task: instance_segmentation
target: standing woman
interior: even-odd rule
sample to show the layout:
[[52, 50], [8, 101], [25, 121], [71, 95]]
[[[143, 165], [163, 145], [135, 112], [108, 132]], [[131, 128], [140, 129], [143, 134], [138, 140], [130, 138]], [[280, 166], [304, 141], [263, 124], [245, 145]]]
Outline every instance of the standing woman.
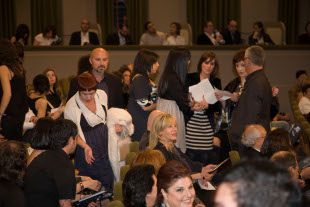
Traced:
[[[76, 152], [75, 157], [75, 168], [79, 170], [79, 175], [84, 176], [88, 176], [95, 180], [99, 180], [106, 190], [110, 190], [113, 189], [113, 183], [114, 177], [108, 154], [108, 130], [106, 122], [107, 112], [107, 94], [102, 90], [97, 89], [97, 82], [95, 77], [89, 73], [83, 73], [77, 77], [78, 92], [68, 101], [65, 107], [64, 114], [65, 118], [73, 121], [77, 125], [78, 131], [78, 136]], [[92, 150], [91, 160], [87, 159], [87, 151], [85, 147], [83, 150], [80, 144], [83, 143], [83, 139]]]
[[[187, 154], [191, 159], [195, 161], [199, 161], [205, 164], [208, 163], [215, 163], [217, 160], [217, 154], [213, 150], [213, 139], [215, 126], [214, 119], [214, 113], [219, 112], [221, 108], [221, 105], [218, 101], [214, 104], [209, 104], [205, 103], [206, 106], [204, 110], [200, 112], [194, 112], [194, 115], [191, 117], [186, 126], [186, 140]], [[197, 85], [201, 80], [208, 79], [213, 87], [215, 87], [221, 90], [221, 80], [217, 77], [219, 69], [218, 64], [216, 60], [216, 56], [212, 51], [208, 51], [203, 53], [201, 57], [197, 66], [197, 72], [195, 73], [188, 74], [188, 86]]]
[[0, 43], [0, 96], [1, 100], [0, 107], [0, 141], [7, 139], [12, 139], [19, 140], [22, 136], [23, 128], [23, 124], [25, 117], [25, 115], [28, 109], [27, 102], [27, 95], [25, 83], [25, 71], [22, 65], [18, 60], [17, 51], [13, 44], [6, 40], [1, 40]]
[[143, 134], [146, 130], [148, 115], [156, 108], [157, 90], [156, 86], [150, 78], [150, 75], [156, 73], [158, 69], [159, 65], [158, 60], [158, 56], [156, 53], [146, 50], [142, 50], [138, 52], [135, 58], [134, 65], [134, 69], [132, 81], [129, 92], [128, 111], [131, 115], [133, 119], [132, 121], [135, 127], [134, 135], [133, 133], [132, 137], [132, 141], [140, 141]]
[[160, 80], [158, 88], [158, 93], [159, 99], [157, 103], [157, 109], [165, 112], [174, 116], [177, 120], [178, 132], [177, 131], [178, 138], [176, 144], [177, 147], [181, 149], [181, 151], [185, 153], [186, 149], [185, 132], [185, 126], [184, 115], [190, 114], [191, 107], [189, 106], [190, 102], [188, 98], [188, 90], [186, 84], [187, 69], [190, 62], [191, 55], [189, 50], [185, 48], [177, 48], [170, 51], [167, 59], [165, 68]]

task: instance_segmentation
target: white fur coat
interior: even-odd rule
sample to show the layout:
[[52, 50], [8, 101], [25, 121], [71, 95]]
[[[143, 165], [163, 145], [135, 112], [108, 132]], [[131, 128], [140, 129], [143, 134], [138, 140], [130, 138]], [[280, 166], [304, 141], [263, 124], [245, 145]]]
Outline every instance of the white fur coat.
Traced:
[[[133, 134], [134, 130], [134, 126], [132, 123], [132, 118], [131, 116], [126, 110], [118, 108], [110, 108], [107, 113], [107, 117], [108, 135], [109, 135], [108, 142], [108, 150], [109, 158], [115, 177], [117, 183], [120, 179], [120, 152], [119, 148], [123, 145], [131, 143], [131, 138], [129, 137]], [[120, 124], [123, 128], [122, 132], [118, 135], [115, 131], [115, 124]]]

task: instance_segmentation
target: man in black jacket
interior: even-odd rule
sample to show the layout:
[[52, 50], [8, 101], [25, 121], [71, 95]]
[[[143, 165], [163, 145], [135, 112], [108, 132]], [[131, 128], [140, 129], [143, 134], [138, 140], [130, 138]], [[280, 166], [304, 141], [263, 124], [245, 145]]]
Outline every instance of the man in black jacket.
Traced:
[[233, 45], [240, 44], [242, 43], [241, 38], [241, 36], [238, 30], [237, 29], [237, 22], [234, 20], [230, 20], [228, 26], [227, 24], [227, 28], [222, 32], [221, 33], [225, 41], [225, 45]]
[[[122, 84], [120, 78], [106, 72], [106, 71], [108, 67], [109, 59], [109, 55], [107, 51], [105, 49], [101, 48], [97, 48], [92, 51], [92, 52], [89, 59], [91, 66], [92, 64], [92, 68], [89, 72], [94, 75], [97, 81], [98, 85], [98, 89], [104, 90], [107, 94], [108, 98], [108, 107], [111, 108], [111, 107], [124, 108], [124, 104], [122, 92]], [[71, 80], [70, 85], [67, 101], [78, 91], [77, 84], [77, 79], [76, 77]]]
[[79, 31], [72, 33], [69, 45], [99, 45], [99, 41], [96, 33], [92, 32], [89, 32], [89, 22], [87, 19], [83, 19], [81, 23], [81, 31]]
[[241, 135], [247, 125], [254, 124], [258, 124], [263, 126], [268, 133], [270, 130], [270, 109], [272, 101], [272, 93], [270, 84], [265, 74], [263, 69], [264, 61], [265, 56], [263, 48], [259, 46], [252, 46], [247, 49], [245, 53], [244, 60], [246, 71], [248, 75], [246, 78], [246, 82], [244, 86], [244, 89], [238, 103], [233, 112], [232, 119], [232, 125], [230, 131], [231, 137], [236, 144], [240, 146]]
[[122, 23], [119, 27], [119, 28], [118, 32], [116, 32], [108, 36], [106, 42], [107, 45], [130, 45], [132, 44], [132, 40], [129, 34], [128, 27], [127, 25], [123, 24]]

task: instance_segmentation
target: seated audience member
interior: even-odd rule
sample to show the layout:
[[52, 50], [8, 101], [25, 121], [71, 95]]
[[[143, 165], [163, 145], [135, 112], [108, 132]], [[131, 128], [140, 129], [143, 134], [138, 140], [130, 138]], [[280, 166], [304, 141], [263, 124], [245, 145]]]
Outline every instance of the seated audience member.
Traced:
[[267, 133], [265, 129], [260, 125], [248, 125], [245, 129], [244, 133], [242, 134], [241, 143], [246, 147], [244, 148], [239, 151], [241, 159], [245, 158], [246, 159], [250, 159], [250, 160], [262, 158], [262, 154], [260, 152]]
[[24, 185], [26, 204], [28, 206], [46, 206], [71, 206], [71, 201], [75, 198], [76, 188], [76, 184], [74, 168], [68, 156], [75, 151], [76, 145], [77, 127], [71, 120], [57, 120], [51, 130], [51, 150], [47, 150], [36, 157], [28, 167], [25, 177]]
[[226, 174], [218, 188], [215, 197], [215, 205], [223, 207], [236, 207], [240, 206], [245, 207], [301, 207], [302, 205], [301, 192], [298, 184], [291, 179], [287, 170], [276, 165], [268, 161], [249, 161], [240, 163], [232, 167]]
[[165, 34], [159, 31], [157, 31], [155, 25], [150, 21], [149, 21], [144, 24], [144, 27], [145, 31], [143, 34], [140, 39], [140, 45], [163, 45], [165, 38]]
[[262, 22], [255, 22], [253, 25], [253, 31], [251, 35], [250, 34], [249, 39], [248, 41], [249, 45], [273, 45], [275, 44], [270, 37], [265, 31]]
[[132, 40], [129, 34], [128, 27], [126, 24], [120, 24], [119, 27], [118, 32], [116, 32], [108, 36], [106, 42], [107, 45], [130, 45], [132, 44]]
[[[310, 78], [305, 74], [300, 75], [297, 79], [296, 77], [296, 84], [295, 86], [296, 98], [298, 104], [299, 102], [303, 96], [302, 88], [306, 85], [309, 85], [310, 83]], [[297, 77], [297, 73], [296, 76]]]
[[279, 151], [290, 151], [294, 153], [296, 153], [294, 149], [291, 145], [290, 142], [289, 133], [285, 130], [281, 128], [278, 128], [268, 133], [265, 139], [261, 149], [261, 153], [269, 159], [275, 153]]
[[51, 142], [50, 131], [54, 124], [54, 120], [48, 117], [43, 117], [39, 119], [38, 120], [32, 131], [28, 141], [30, 144], [32, 152], [31, 152], [29, 157], [27, 159], [27, 166], [29, 166], [32, 161], [39, 155], [43, 152], [51, 148]]
[[194, 207], [198, 204], [201, 206], [205, 206], [196, 198], [195, 188], [194, 190], [193, 182], [191, 178], [191, 173], [184, 165], [179, 162], [174, 160], [175, 161], [170, 161], [164, 164], [160, 169], [157, 176], [157, 206], [174, 207], [179, 207], [183, 206]]
[[61, 90], [58, 84], [58, 78], [54, 69], [48, 68], [42, 73], [48, 78], [50, 87], [49, 93], [46, 96], [47, 101], [52, 105], [52, 109], [58, 108], [63, 110], [62, 102], [61, 97]]
[[156, 202], [157, 192], [157, 181], [154, 168], [152, 165], [139, 165], [132, 168], [126, 173], [122, 186], [122, 191], [124, 200], [123, 201], [125, 207], [151, 207], [155, 206]]
[[44, 27], [43, 33], [38, 34], [34, 39], [33, 46], [48, 46], [56, 44], [60, 44], [56, 42], [60, 41], [59, 40], [59, 38], [56, 34], [56, 27], [54, 25], [50, 25], [45, 28]]
[[301, 34], [298, 38], [298, 44], [310, 44], [310, 21], [308, 21], [305, 26], [305, 33]]
[[87, 31], [89, 30], [89, 22], [87, 19], [83, 19], [81, 23], [81, 31], [79, 31], [72, 33], [70, 40], [69, 45], [99, 45], [99, 41], [96, 33]]
[[155, 169], [155, 174], [156, 176], [161, 166], [166, 163], [166, 160], [162, 152], [158, 150], [154, 150], [146, 149], [142, 151], [141, 151], [136, 155], [131, 164], [130, 167], [131, 168], [135, 166], [142, 165], [153, 165]]
[[307, 115], [310, 111], [310, 84], [306, 84], [308, 85], [303, 86], [302, 90], [303, 96], [300, 100], [298, 104], [300, 110], [303, 115]]
[[147, 148], [149, 144], [150, 134], [150, 130], [151, 132], [152, 125], [155, 119], [158, 115], [165, 114], [163, 111], [157, 110], [153, 110], [150, 114], [147, 121], [147, 129], [142, 136], [139, 145], [139, 150], [141, 151]]
[[49, 93], [50, 89], [49, 80], [45, 75], [41, 74], [38, 74], [33, 80], [33, 82], [34, 90], [30, 91], [28, 97], [28, 103], [29, 107], [33, 112], [36, 116], [31, 118], [34, 123], [40, 118], [45, 117], [50, 117], [55, 120], [55, 119], [59, 118], [63, 111], [63, 108], [59, 110], [52, 114], [51, 111], [52, 107], [50, 103], [46, 100], [46, 95]]
[[15, 36], [12, 36], [10, 41], [12, 42], [10, 43], [14, 43], [17, 42], [21, 44], [23, 46], [28, 45], [29, 31], [29, 27], [25, 24], [19, 24], [16, 30]]
[[239, 31], [237, 29], [237, 21], [233, 20], [230, 20], [226, 28], [221, 34], [223, 37], [225, 41], [225, 45], [231, 45], [242, 44], [241, 36]]
[[26, 160], [27, 154], [24, 146], [21, 142], [13, 141], [8, 141], [0, 144], [0, 207], [20, 207], [24, 206], [24, 193], [22, 189], [24, 175], [26, 170]]
[[212, 21], [205, 21], [203, 24], [203, 34], [199, 35], [197, 39], [197, 44], [200, 45], [220, 45], [225, 44], [225, 41], [223, 37], [220, 33], [215, 30], [214, 31], [214, 26]]
[[121, 78], [122, 84], [122, 90], [125, 106], [126, 104], [126, 108], [127, 108], [129, 97], [129, 92], [131, 80], [131, 74], [132, 72], [129, 65], [124, 65], [120, 67], [120, 68], [115, 74]]
[[161, 151], [164, 155], [167, 161], [176, 160], [182, 163], [192, 174], [192, 178], [195, 179], [205, 181], [210, 181], [214, 174], [207, 173], [211, 171], [216, 166], [212, 165], [208, 165], [204, 167], [202, 163], [194, 162], [183, 153], [179, 148], [175, 147], [174, 143], [176, 142], [177, 136], [177, 131], [176, 120], [173, 115], [168, 114], [164, 113], [157, 116], [153, 122], [151, 132], [150, 131], [149, 149], [153, 149]]
[[130, 151], [130, 146], [131, 140], [130, 136], [134, 133], [134, 127], [132, 123], [132, 118], [130, 114], [126, 110], [118, 108], [110, 108], [107, 113], [108, 140], [108, 150], [109, 158], [113, 171], [117, 183], [120, 179], [120, 167], [125, 165], [125, 160], [126, 156]]
[[170, 34], [164, 42], [164, 45], [185, 45], [185, 39], [180, 34], [180, 32], [182, 28], [180, 24], [176, 22], [174, 22], [170, 24]]

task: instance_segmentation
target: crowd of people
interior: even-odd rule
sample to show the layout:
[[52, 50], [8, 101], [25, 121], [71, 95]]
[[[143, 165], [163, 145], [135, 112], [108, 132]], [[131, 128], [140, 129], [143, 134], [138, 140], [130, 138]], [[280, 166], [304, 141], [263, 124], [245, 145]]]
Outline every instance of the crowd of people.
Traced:
[[[243, 44], [254, 45], [275, 45], [275, 44], [271, 37], [265, 31], [263, 22], [259, 21], [253, 23], [253, 29], [247, 40], [241, 38], [241, 34], [238, 30], [238, 21], [231, 19], [222, 31], [216, 30], [213, 22], [209, 20], [204, 22], [202, 26], [202, 32], [196, 39], [196, 44], [201, 45], [239, 45]], [[130, 45], [134, 44], [145, 45], [184, 45], [188, 44], [184, 36], [181, 35], [182, 25], [177, 22], [171, 22], [169, 29], [169, 33], [165, 33], [157, 30], [153, 22], [147, 21], [144, 25], [144, 29], [145, 31], [140, 38], [139, 43], [134, 43], [129, 31], [128, 25], [124, 24], [119, 25], [116, 32], [108, 35], [104, 41], [104, 45]], [[99, 45], [100, 43], [98, 35], [95, 31], [89, 31], [90, 27], [90, 22], [86, 19], [81, 20], [81, 30], [72, 33], [70, 38], [69, 45]], [[33, 44], [35, 46], [44, 46], [61, 44], [62, 38], [57, 36], [56, 27], [53, 25], [48, 25], [43, 30], [43, 32], [35, 36]], [[28, 45], [29, 31], [28, 25], [20, 24], [17, 28], [16, 34], [11, 39], [12, 43], [17, 42], [23, 45]], [[305, 26], [305, 33], [299, 35], [296, 41], [296, 44], [310, 44], [310, 21], [308, 21]]]
[[[255, 45], [236, 52], [232, 59], [232, 67], [236, 77], [223, 89], [231, 93], [227, 101], [218, 91], [208, 95], [215, 97], [216, 101], [211, 103], [205, 95], [196, 100], [190, 92], [190, 87], [208, 81], [213, 88], [222, 89], [217, 56], [214, 52], [206, 51], [200, 56], [196, 72], [188, 73], [191, 56], [190, 49], [179, 47], [170, 50], [158, 86], [153, 81], [151, 76], [159, 71], [159, 55], [152, 51], [143, 49], [139, 51], [131, 64], [125, 65], [113, 74], [107, 72], [109, 61], [109, 53], [103, 48], [96, 48], [88, 55], [80, 58], [77, 76], [71, 80], [67, 100], [60, 94], [56, 71], [49, 67], [33, 79], [32, 89], [27, 90], [25, 82], [25, 72], [16, 47], [7, 40], [0, 40], [0, 47], [0, 184], [0, 206], [71, 206], [73, 201], [83, 198], [85, 189], [95, 191], [104, 190], [112, 192], [115, 183], [120, 181], [120, 168], [124, 163], [124, 150], [134, 141], [138, 141], [140, 151], [134, 159], [122, 183], [123, 206], [165, 206], [169, 207], [190, 206], [280, 206], [308, 206], [310, 199], [310, 169], [307, 165], [300, 167], [298, 162], [309, 157], [309, 153], [302, 144], [305, 137], [301, 135], [294, 140], [290, 139], [291, 134], [285, 126], [291, 124], [289, 120], [283, 120], [287, 125], [278, 123], [281, 116], [277, 99], [279, 89], [270, 85], [268, 78], [264, 71], [265, 53], [262, 47]], [[200, 36], [198, 40], [217, 44], [241, 41], [235, 34], [224, 40], [225, 34], [214, 36], [209, 34], [214, 28], [211, 21], [205, 23], [204, 37]], [[81, 33], [73, 34], [70, 42], [84, 45], [93, 38], [91, 33], [87, 33], [88, 21], [83, 20], [81, 24]], [[268, 43], [273, 44], [270, 38], [263, 30], [260, 22], [254, 24], [255, 30], [249, 39], [255, 44]], [[300, 70], [297, 78], [303, 81], [299, 105], [302, 111], [306, 110], [303, 103], [308, 99], [309, 77]], [[170, 27], [172, 36], [168, 42], [183, 42], [178, 38], [180, 27], [179, 23], [172, 23]], [[26, 114], [32, 111], [29, 121], [33, 123], [33, 129], [24, 129]], [[105, 206], [110, 201], [106, 199], [102, 201], [90, 202], [88, 206]], [[144, 44], [152, 40], [152, 34], [146, 33], [141, 39]], [[152, 23], [148, 22], [145, 29], [160, 34]], [[41, 35], [56, 38], [53, 31], [46, 31]], [[237, 28], [236, 21], [231, 21], [227, 30]], [[231, 160], [216, 170], [216, 165], [227, 159]], [[213, 186], [218, 190], [215, 192], [202, 190]], [[118, 41], [126, 43], [129, 37]], [[110, 37], [111, 43], [117, 38]], [[74, 161], [74, 165], [70, 160], [70, 154]], [[271, 130], [271, 126], [278, 128]]]

